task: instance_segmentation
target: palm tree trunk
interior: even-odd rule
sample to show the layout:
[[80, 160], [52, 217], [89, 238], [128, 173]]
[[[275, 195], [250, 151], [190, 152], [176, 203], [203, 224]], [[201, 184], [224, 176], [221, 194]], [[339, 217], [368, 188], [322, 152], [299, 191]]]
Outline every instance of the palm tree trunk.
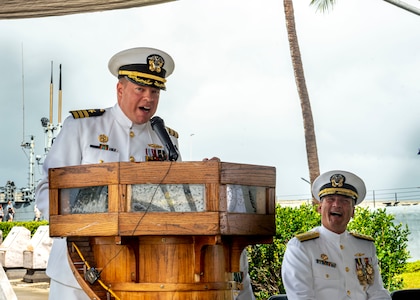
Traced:
[[[293, 2], [292, 0], [284, 0], [285, 17], [292, 62], [297, 89], [300, 100], [302, 113], [303, 117], [306, 148], [310, 180], [311, 184], [320, 173], [314, 125], [311, 108], [304, 73], [298, 42], [295, 25]], [[313, 204], [317, 204], [317, 200], [313, 199]]]

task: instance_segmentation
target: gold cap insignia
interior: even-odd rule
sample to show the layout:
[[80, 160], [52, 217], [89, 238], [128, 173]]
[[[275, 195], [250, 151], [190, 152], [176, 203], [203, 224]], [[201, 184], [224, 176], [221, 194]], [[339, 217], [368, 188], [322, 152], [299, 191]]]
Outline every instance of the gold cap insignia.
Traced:
[[149, 68], [150, 71], [160, 73], [164, 64], [164, 60], [162, 56], [155, 54], [147, 57]]
[[331, 176], [330, 180], [332, 187], [342, 187], [344, 183], [345, 179], [345, 177], [341, 174], [335, 174]]

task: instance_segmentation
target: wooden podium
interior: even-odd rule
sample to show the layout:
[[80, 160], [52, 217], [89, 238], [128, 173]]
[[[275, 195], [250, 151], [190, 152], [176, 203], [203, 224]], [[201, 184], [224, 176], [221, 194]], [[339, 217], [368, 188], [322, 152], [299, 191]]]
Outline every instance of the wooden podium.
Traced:
[[49, 169], [50, 193], [50, 236], [55, 237], [67, 237], [70, 264], [78, 281], [91, 299], [234, 299], [235, 290], [241, 289], [239, 265], [240, 256], [245, 246], [260, 243], [271, 243], [275, 230], [275, 192], [276, 172], [274, 167], [229, 163], [217, 161], [200, 162], [144, 162], [140, 163], [122, 162]]

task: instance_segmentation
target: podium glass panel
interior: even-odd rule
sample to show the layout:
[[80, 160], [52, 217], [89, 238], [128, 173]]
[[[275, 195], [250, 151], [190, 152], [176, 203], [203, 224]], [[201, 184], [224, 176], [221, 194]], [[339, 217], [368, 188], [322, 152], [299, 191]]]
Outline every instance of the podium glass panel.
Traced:
[[60, 189], [60, 203], [59, 208], [60, 214], [78, 214], [99, 213], [108, 211], [108, 186], [93, 186], [95, 187], [76, 188]]
[[262, 214], [260, 213], [266, 214], [266, 187], [248, 186], [244, 185], [228, 184], [226, 187], [228, 212], [235, 213]]
[[143, 212], [147, 211], [152, 212], [202, 212], [206, 210], [205, 188], [204, 184], [134, 184], [127, 187], [128, 191], [129, 207], [129, 212]]

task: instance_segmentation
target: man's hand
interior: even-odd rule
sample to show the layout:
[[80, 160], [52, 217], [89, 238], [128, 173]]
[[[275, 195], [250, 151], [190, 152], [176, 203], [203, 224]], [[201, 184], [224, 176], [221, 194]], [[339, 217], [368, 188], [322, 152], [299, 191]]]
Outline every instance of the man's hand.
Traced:
[[220, 162], [220, 158], [216, 157], [212, 157], [211, 159], [205, 158], [202, 160], [203, 162], [206, 161], [211, 161], [215, 160], [219, 162]]

